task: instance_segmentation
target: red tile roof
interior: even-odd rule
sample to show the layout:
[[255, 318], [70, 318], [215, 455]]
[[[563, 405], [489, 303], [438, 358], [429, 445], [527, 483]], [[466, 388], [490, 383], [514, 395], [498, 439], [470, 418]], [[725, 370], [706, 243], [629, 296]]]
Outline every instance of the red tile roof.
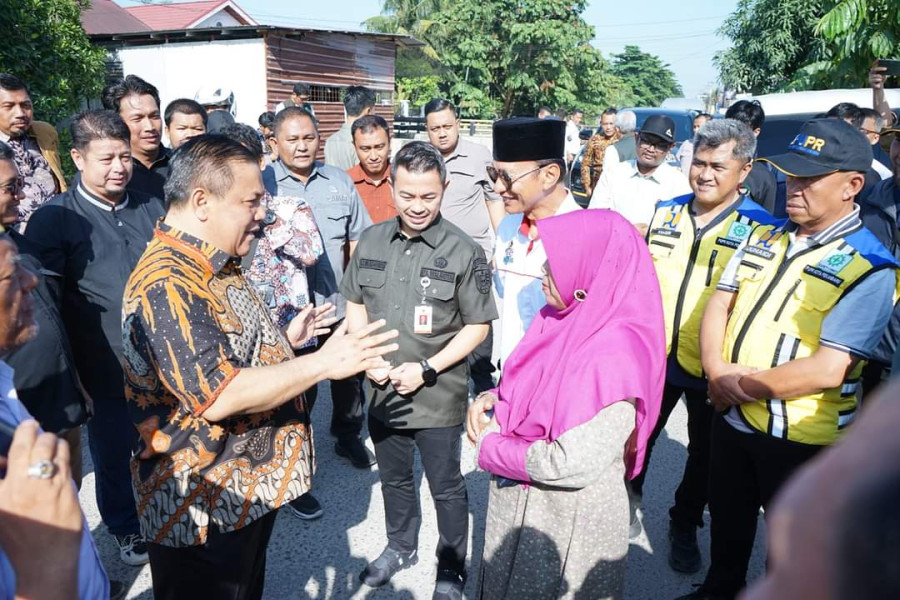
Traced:
[[151, 31], [147, 25], [111, 0], [91, 0], [90, 6], [81, 12], [81, 23], [87, 35], [102, 34], [110, 34], [141, 31]]
[[[225, 5], [234, 4], [228, 0], [213, 0], [209, 1], [164, 4], [130, 7], [125, 10], [145, 23], [150, 29], [158, 31], [184, 29], [204, 18], [212, 15]], [[230, 6], [226, 8], [238, 21], [246, 21], [241, 14], [231, 10]], [[245, 24], [253, 24], [251, 21]]]

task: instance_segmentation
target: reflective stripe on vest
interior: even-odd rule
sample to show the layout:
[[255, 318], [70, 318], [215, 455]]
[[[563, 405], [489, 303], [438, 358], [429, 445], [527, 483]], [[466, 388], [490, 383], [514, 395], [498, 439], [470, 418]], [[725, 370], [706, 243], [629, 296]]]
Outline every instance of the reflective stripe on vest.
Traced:
[[728, 209], [711, 221], [705, 228], [698, 231], [690, 209], [693, 195], [689, 194], [658, 204], [648, 230], [648, 246], [654, 261], [662, 293], [667, 341], [667, 353], [674, 352], [679, 363], [686, 372], [696, 377], [703, 377], [699, 346], [699, 330], [703, 310], [725, 267], [735, 251], [757, 224], [782, 224], [747, 196], [741, 197]]
[[[812, 356], [818, 349], [822, 323], [832, 308], [847, 290], [868, 275], [881, 268], [897, 268], [896, 262], [868, 231], [860, 227], [847, 235], [797, 253], [790, 259], [786, 258], [789, 242], [789, 235], [778, 227], [761, 225], [751, 233], [738, 273], [739, 290], [726, 329], [723, 355], [726, 361], [760, 369], [769, 369], [793, 360]], [[818, 393], [790, 399], [763, 399], [740, 406], [740, 414], [748, 426], [778, 438], [814, 445], [828, 445], [838, 438], [842, 429], [853, 420], [858, 404], [856, 393], [864, 361], [859, 361], [842, 385]]]

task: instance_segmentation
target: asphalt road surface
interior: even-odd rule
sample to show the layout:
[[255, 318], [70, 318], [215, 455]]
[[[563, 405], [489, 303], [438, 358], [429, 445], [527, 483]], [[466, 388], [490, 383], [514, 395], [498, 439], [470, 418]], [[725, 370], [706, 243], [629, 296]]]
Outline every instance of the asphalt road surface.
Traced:
[[[383, 506], [377, 470], [359, 472], [333, 453], [333, 440], [328, 434], [331, 406], [327, 387], [322, 387], [313, 417], [317, 443], [318, 468], [313, 491], [324, 507], [325, 515], [316, 521], [302, 522], [285, 510], [280, 514], [268, 549], [265, 600], [300, 599], [431, 599], [436, 568], [434, 553], [437, 541], [435, 514], [427, 483], [422, 476], [421, 462], [416, 461], [416, 475], [423, 515], [419, 544], [420, 564], [397, 574], [387, 586], [376, 590], [361, 585], [356, 577], [368, 562], [378, 556], [386, 543], [383, 518]], [[682, 576], [667, 566], [668, 509], [681, 475], [686, 454], [686, 413], [682, 404], [673, 411], [665, 433], [659, 439], [645, 486], [643, 515], [644, 533], [631, 544], [628, 559], [626, 598], [630, 600], [669, 600], [692, 590], [692, 585], [701, 582], [708, 566], [708, 527], [700, 530], [700, 544], [704, 560], [701, 573]], [[118, 560], [118, 549], [99, 519], [94, 492], [94, 477], [85, 439], [84, 448], [85, 472], [80, 499], [107, 571], [112, 578], [123, 582], [130, 587], [128, 598], [152, 600], [150, 569], [130, 567]], [[474, 468], [474, 449], [464, 441], [462, 463], [468, 486], [470, 513], [470, 577], [466, 588], [468, 598], [475, 598], [487, 500], [488, 477]], [[748, 579], [759, 577], [764, 569], [764, 523], [761, 519]]]

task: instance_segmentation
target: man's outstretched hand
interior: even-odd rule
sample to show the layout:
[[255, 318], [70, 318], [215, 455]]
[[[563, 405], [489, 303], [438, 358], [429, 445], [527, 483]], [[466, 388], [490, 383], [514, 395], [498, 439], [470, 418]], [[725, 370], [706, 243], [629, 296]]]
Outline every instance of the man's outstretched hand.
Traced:
[[326, 368], [326, 378], [333, 380], [345, 379], [364, 371], [371, 371], [381, 369], [390, 369], [390, 363], [382, 358], [386, 354], [397, 351], [399, 347], [396, 343], [385, 343], [400, 335], [397, 330], [374, 334], [385, 326], [386, 321], [382, 319], [372, 323], [354, 333], [348, 333], [346, 321], [338, 328], [324, 345], [315, 354], [322, 361]]

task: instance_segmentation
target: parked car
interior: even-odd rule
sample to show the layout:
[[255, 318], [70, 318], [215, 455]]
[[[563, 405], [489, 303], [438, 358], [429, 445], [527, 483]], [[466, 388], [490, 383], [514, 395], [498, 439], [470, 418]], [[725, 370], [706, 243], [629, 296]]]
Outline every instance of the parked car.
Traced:
[[[670, 162], [675, 162], [674, 156], [681, 144], [693, 136], [693, 121], [698, 112], [690, 110], [677, 110], [657, 108], [627, 108], [619, 110], [635, 111], [638, 131], [649, 116], [656, 114], [666, 115], [673, 119], [676, 127], [675, 134], [676, 144], [673, 151], [667, 159]], [[585, 148], [584, 144], [572, 165], [569, 175], [569, 186], [574, 198], [579, 205], [586, 207], [590, 200], [581, 182], [581, 164]], [[581, 140], [588, 140], [594, 131], [590, 129], [583, 129], [580, 134]]]

